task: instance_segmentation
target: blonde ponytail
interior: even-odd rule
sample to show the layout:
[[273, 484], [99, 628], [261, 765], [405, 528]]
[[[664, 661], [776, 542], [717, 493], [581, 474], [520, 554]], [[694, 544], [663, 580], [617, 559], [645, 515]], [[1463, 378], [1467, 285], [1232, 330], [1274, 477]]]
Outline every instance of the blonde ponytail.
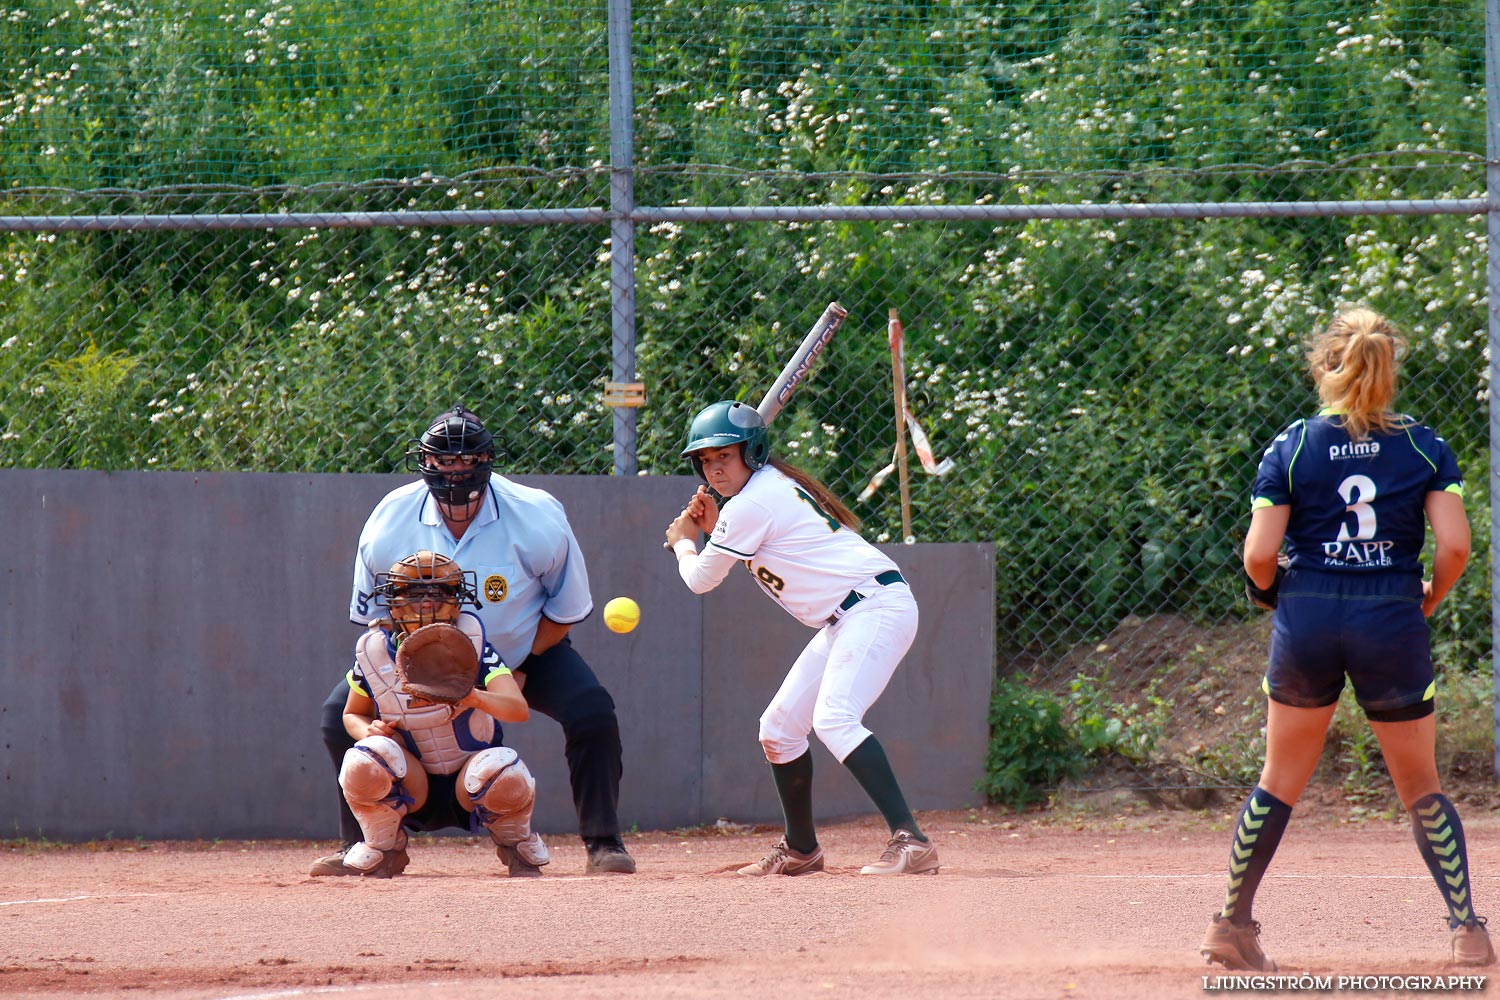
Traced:
[[1402, 422], [1392, 410], [1396, 391], [1399, 352], [1404, 350], [1405, 342], [1396, 327], [1374, 310], [1361, 306], [1340, 312], [1326, 330], [1313, 341], [1307, 352], [1308, 367], [1324, 406], [1341, 412], [1343, 425], [1353, 441], [1363, 439], [1372, 431], [1387, 433], [1400, 429]]

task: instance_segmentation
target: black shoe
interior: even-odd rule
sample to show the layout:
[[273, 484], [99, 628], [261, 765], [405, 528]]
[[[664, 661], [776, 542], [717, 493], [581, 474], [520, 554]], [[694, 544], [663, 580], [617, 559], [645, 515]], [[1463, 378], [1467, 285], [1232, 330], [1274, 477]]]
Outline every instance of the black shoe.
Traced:
[[387, 879], [400, 875], [410, 862], [404, 842], [400, 847], [382, 851], [358, 844], [353, 847], [316, 860], [310, 870], [310, 876], [353, 876], [380, 879]]
[[584, 838], [587, 853], [586, 874], [632, 874], [636, 872], [636, 864], [618, 837]]

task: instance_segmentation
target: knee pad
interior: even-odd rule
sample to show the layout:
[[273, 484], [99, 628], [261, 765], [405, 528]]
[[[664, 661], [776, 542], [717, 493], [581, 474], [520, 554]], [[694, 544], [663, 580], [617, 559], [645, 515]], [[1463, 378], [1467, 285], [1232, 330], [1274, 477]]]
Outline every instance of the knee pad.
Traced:
[[339, 774], [339, 783], [350, 802], [377, 802], [386, 798], [407, 773], [406, 757], [399, 744], [389, 737], [373, 736], [359, 741], [346, 753]]
[[406, 841], [399, 825], [413, 802], [401, 783], [407, 772], [407, 762], [400, 745], [388, 737], [374, 736], [359, 741], [346, 754], [338, 777], [346, 799], [362, 830], [365, 844], [380, 851], [390, 850], [401, 846]]
[[528, 768], [511, 747], [496, 747], [482, 751], [471, 761], [464, 778], [464, 786], [472, 801], [475, 815], [497, 843], [509, 846], [525, 841], [531, 832], [529, 824], [535, 801], [535, 781]]

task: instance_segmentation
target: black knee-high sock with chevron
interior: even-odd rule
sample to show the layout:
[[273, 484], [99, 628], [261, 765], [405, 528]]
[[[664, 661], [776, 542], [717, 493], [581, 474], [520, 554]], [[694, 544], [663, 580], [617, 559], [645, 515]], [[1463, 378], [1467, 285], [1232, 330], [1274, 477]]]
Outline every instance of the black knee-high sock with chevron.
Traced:
[[1221, 915], [1236, 925], [1245, 926], [1251, 922], [1254, 895], [1276, 851], [1293, 808], [1257, 786], [1246, 799], [1238, 818], [1231, 846], [1230, 868], [1226, 900]]
[[1474, 920], [1474, 908], [1468, 870], [1465, 837], [1461, 821], [1453, 804], [1443, 794], [1431, 794], [1416, 801], [1409, 812], [1413, 831], [1419, 850], [1445, 900], [1450, 929]]

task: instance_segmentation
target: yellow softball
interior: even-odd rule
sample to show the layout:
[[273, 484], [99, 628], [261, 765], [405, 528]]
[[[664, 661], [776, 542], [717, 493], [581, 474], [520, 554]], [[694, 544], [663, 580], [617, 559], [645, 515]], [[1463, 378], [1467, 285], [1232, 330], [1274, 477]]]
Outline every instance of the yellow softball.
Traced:
[[640, 619], [640, 609], [635, 601], [626, 597], [617, 597], [607, 602], [603, 611], [605, 625], [611, 630], [617, 633], [628, 633], [636, 627]]

